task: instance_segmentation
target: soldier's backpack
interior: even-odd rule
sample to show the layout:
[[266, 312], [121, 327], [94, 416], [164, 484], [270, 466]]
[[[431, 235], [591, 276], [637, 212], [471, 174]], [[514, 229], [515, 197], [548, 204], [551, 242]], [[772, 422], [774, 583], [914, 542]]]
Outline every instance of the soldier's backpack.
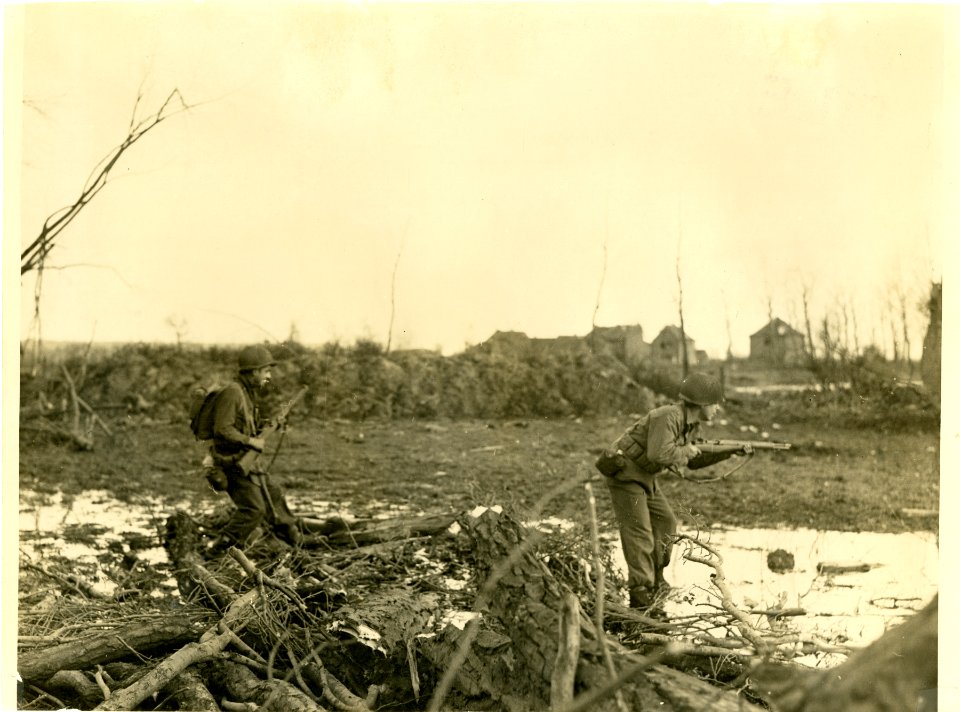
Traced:
[[214, 406], [218, 395], [227, 387], [219, 384], [209, 387], [198, 386], [192, 391], [188, 408], [191, 430], [198, 440], [211, 440], [214, 436]]

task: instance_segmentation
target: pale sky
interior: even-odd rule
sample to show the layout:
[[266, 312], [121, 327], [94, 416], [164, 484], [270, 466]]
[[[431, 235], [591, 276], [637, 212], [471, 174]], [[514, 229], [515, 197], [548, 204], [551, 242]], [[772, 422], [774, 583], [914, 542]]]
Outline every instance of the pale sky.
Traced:
[[[7, 128], [22, 124], [22, 140], [6, 146], [8, 161], [21, 151], [20, 198], [7, 186], [7, 209], [21, 205], [21, 244], [32, 241], [49, 213], [74, 201], [94, 165], [125, 137], [138, 91], [143, 116], [175, 88], [195, 107], [164, 122], [121, 158], [114, 179], [61, 235], [44, 275], [41, 303], [42, 335], [45, 340], [173, 341], [172, 317], [185, 323], [187, 340], [212, 343], [286, 338], [293, 324], [306, 344], [368, 337], [386, 343], [394, 308], [393, 346], [458, 350], [501, 329], [543, 337], [588, 333], [594, 320], [601, 326], [641, 323], [649, 341], [667, 324], [676, 324], [678, 249], [687, 332], [713, 356], [724, 356], [730, 332], [734, 354], [747, 354], [750, 335], [766, 323], [768, 299], [775, 314], [801, 328], [800, 296], [807, 284], [814, 320], [843, 303], [856, 315], [859, 343], [888, 346], [898, 289], [914, 307], [942, 271], [945, 233], [957, 233], [955, 162], [955, 112], [957, 7], [920, 5], [466, 4], [76, 4], [7, 8]], [[33, 335], [33, 277], [21, 285], [21, 339]], [[912, 320], [914, 355], [919, 356], [923, 320]]]

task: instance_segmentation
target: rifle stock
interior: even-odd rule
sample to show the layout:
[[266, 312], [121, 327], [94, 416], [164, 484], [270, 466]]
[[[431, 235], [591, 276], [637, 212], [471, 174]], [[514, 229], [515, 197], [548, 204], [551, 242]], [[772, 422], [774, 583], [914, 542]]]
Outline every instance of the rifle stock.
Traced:
[[[292, 408], [303, 396], [308, 389], [305, 385], [293, 398], [283, 405], [273, 423], [265, 428], [259, 433], [259, 437], [266, 439], [275, 433], [279, 428], [278, 422], [286, 418]], [[237, 466], [245, 473], [250, 472], [261, 452], [251, 449], [245, 452], [237, 462]]]
[[787, 450], [791, 448], [791, 444], [787, 443], [764, 441], [746, 441], [716, 439], [718, 440], [705, 440], [693, 443], [702, 453], [726, 453], [742, 451], [747, 445], [754, 450]]

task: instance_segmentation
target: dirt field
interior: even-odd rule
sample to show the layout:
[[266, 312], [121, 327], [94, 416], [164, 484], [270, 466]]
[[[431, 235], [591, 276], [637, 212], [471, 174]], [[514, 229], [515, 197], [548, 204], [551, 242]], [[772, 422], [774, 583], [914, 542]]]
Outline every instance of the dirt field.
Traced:
[[[600, 475], [591, 469], [596, 449], [609, 443], [630, 421], [630, 417], [575, 420], [328, 422], [295, 420], [280, 445], [272, 470], [275, 477], [295, 499], [330, 501], [361, 518], [398, 506], [421, 512], [458, 511], [481, 505], [501, 504], [524, 514], [546, 493], [577, 473], [594, 473], [601, 526], [612, 528], [612, 515]], [[664, 483], [684, 524], [786, 527], [885, 532], [938, 529], [936, 516], [906, 516], [903, 509], [938, 509], [937, 433], [917, 427], [888, 432], [804, 423], [751, 422], [748, 414], [724, 413], [708, 431], [708, 436], [758, 440], [765, 430], [771, 440], [792, 442], [792, 451], [760, 453], [727, 480], [700, 484], [671, 479]], [[202, 449], [182, 423], [140, 423], [117, 429], [112, 438], [99, 434], [95, 452], [73, 452], [63, 445], [21, 434], [20, 488], [42, 493], [103, 489], [131, 502], [144, 495], [211, 503], [219, 497], [208, 490], [198, 470]], [[580, 520], [585, 509], [583, 489], [576, 488], [546, 504], [545, 514]], [[723, 462], [706, 472], [721, 474], [730, 468]]]

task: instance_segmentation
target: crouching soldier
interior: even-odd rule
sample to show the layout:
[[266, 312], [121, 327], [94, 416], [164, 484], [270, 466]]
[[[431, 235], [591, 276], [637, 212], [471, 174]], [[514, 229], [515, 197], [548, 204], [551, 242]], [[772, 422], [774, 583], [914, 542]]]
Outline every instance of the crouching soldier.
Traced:
[[269, 481], [268, 475], [262, 468], [258, 457], [254, 466], [245, 471], [238, 463], [245, 453], [251, 450], [262, 452], [265, 446], [264, 438], [259, 435], [267, 421], [261, 413], [261, 392], [271, 379], [271, 368], [276, 363], [267, 349], [257, 344], [243, 349], [238, 358], [239, 372], [237, 380], [221, 390], [213, 404], [212, 453], [215, 474], [225, 480], [222, 484], [236, 507], [211, 549], [211, 553], [219, 553], [232, 545], [243, 547], [253, 531], [264, 524], [268, 525], [275, 535], [293, 545], [301, 544], [302, 536], [297, 518], [291, 512], [280, 488]]
[[680, 387], [679, 402], [656, 408], [631, 425], [597, 461], [597, 468], [605, 475], [618, 525], [628, 572], [630, 606], [659, 613], [659, 605], [668, 586], [662, 573], [670, 562], [677, 524], [676, 518], [658, 482], [658, 477], [669, 472], [680, 474], [683, 467], [704, 467], [729, 457], [733, 453], [703, 454], [693, 442], [701, 438], [701, 423], [711, 421], [718, 411], [723, 389], [718, 379], [697, 372], [685, 378]]

